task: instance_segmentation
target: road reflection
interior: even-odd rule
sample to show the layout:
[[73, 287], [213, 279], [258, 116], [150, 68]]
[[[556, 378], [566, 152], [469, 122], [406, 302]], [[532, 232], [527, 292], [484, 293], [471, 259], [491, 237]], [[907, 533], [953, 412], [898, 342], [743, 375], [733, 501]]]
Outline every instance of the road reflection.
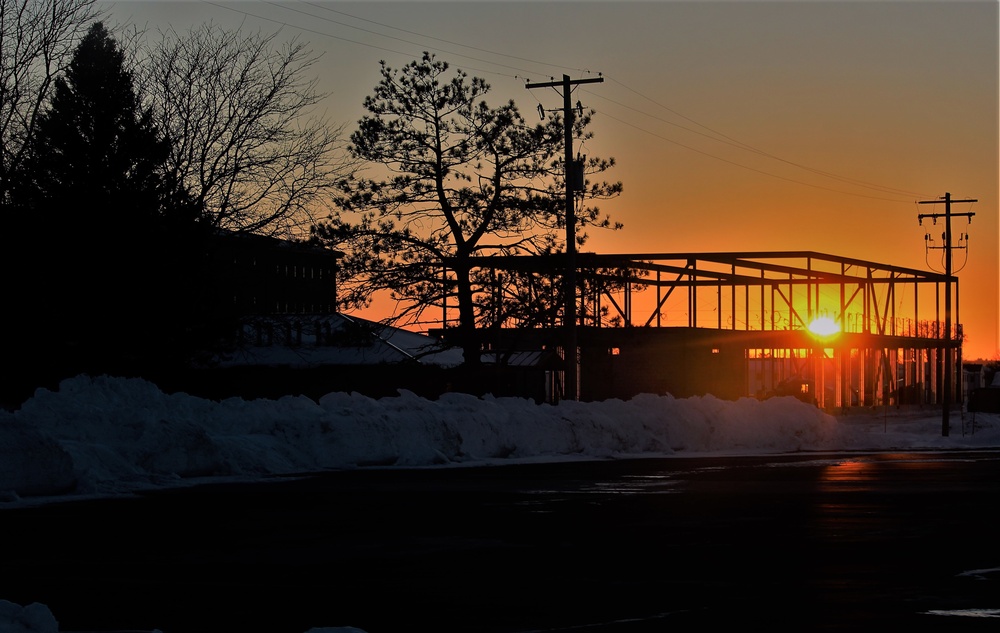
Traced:
[[830, 464], [822, 468], [819, 481], [820, 488], [828, 490], [853, 491], [870, 490], [877, 477], [876, 469], [870, 458], [856, 458]]
[[[993, 507], [1000, 492], [1000, 452], [901, 452], [892, 454], [840, 453], [602, 461], [479, 468], [351, 471], [267, 484], [197, 487], [118, 500], [73, 503], [0, 514], [1, 541], [19, 545], [5, 551], [0, 597], [25, 604], [36, 601], [53, 607], [68, 630], [152, 629], [183, 631], [267, 630], [272, 633], [300, 633], [319, 623], [348, 623], [367, 631], [405, 631], [420, 623], [442, 633], [552, 631], [610, 633], [724, 628], [823, 631], [994, 631], [1000, 603], [1000, 542], [994, 537]], [[52, 525], [74, 525], [74, 529], [53, 540]]]

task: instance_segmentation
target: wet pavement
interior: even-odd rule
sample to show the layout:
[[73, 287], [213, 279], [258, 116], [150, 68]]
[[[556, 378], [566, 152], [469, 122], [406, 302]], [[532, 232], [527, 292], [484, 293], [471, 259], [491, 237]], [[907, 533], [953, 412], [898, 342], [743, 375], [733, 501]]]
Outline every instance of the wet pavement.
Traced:
[[250, 484], [215, 484], [114, 499], [68, 502], [0, 511], [0, 538], [5, 545], [0, 599], [48, 604], [64, 631], [160, 630], [164, 633], [266, 631], [272, 633], [303, 633], [313, 627], [355, 626], [369, 633], [583, 631], [588, 633], [699, 630], [704, 627], [733, 626], [803, 631], [996, 630], [1000, 617], [1000, 542], [995, 515], [1000, 494], [1000, 452], [923, 452], [884, 454], [799, 454], [790, 456], [685, 458], [412, 470], [364, 470]]

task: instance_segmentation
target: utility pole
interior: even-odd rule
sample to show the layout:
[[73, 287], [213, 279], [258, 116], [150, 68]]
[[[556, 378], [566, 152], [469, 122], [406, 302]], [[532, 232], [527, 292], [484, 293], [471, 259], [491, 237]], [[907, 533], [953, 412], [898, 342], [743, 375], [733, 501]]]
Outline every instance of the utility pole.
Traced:
[[566, 268], [564, 280], [565, 305], [564, 309], [565, 345], [565, 378], [566, 388], [565, 399], [577, 400], [579, 396], [577, 386], [578, 381], [576, 284], [576, 220], [574, 204], [574, 178], [571, 170], [574, 163], [573, 156], [572, 136], [574, 121], [574, 115], [571, 100], [571, 86], [581, 84], [604, 82], [602, 77], [572, 80], [564, 74], [562, 80], [543, 83], [527, 83], [525, 88], [562, 87], [564, 121], [565, 171], [566, 253]]
[[935, 200], [918, 201], [918, 204], [938, 204], [943, 203], [945, 207], [945, 213], [918, 214], [918, 220], [921, 224], [925, 217], [933, 218], [935, 225], [938, 217], [943, 217], [945, 221], [944, 243], [943, 248], [945, 252], [945, 273], [946, 277], [945, 296], [945, 325], [944, 330], [945, 352], [942, 419], [942, 436], [949, 436], [949, 417], [950, 401], [952, 397], [953, 366], [951, 324], [951, 288], [952, 266], [952, 242], [951, 219], [956, 216], [971, 218], [975, 213], [952, 213], [951, 208], [952, 203], [975, 203], [977, 199], [953, 200], [947, 191], [943, 198]]

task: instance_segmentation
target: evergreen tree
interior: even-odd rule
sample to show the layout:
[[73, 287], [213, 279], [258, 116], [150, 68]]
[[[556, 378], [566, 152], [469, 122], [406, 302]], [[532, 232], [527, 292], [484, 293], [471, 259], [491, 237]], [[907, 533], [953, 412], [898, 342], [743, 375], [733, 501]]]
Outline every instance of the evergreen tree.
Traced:
[[151, 111], [142, 109], [134, 87], [131, 73], [125, 68], [123, 52], [101, 23], [95, 23], [80, 43], [64, 77], [57, 78], [51, 106], [41, 115], [35, 139], [30, 178], [32, 192], [43, 200], [72, 200], [98, 203], [105, 207], [94, 220], [124, 228], [124, 223], [108, 222], [113, 214], [125, 214], [131, 222], [151, 220], [159, 214], [163, 197], [162, 166], [169, 152], [169, 145], [153, 126]]
[[141, 373], [157, 355], [173, 349], [187, 321], [179, 318], [178, 309], [192, 304], [186, 294], [201, 252], [195, 240], [198, 213], [184, 193], [163, 175], [170, 144], [155, 128], [150, 110], [143, 108], [122, 50], [101, 22], [93, 25], [78, 46], [64, 76], [57, 78], [50, 106], [40, 115], [29, 161], [15, 198], [31, 229], [25, 232], [34, 260], [24, 276], [35, 297], [27, 328], [36, 330], [25, 356], [42, 355], [42, 362], [63, 361], [62, 376], [77, 372]]

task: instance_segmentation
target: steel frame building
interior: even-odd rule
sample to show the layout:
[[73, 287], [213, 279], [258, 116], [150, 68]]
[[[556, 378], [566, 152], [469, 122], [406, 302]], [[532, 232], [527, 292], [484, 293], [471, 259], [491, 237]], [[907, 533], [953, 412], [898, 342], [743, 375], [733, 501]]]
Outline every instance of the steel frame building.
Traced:
[[[640, 392], [670, 393], [678, 397], [706, 394], [732, 399], [748, 396], [794, 395], [828, 409], [855, 406], [941, 403], [946, 392], [960, 402], [962, 328], [958, 316], [958, 278], [953, 276], [810, 251], [782, 252], [651, 253], [623, 254], [577, 253], [577, 321], [572, 324], [555, 322], [527, 328], [513, 322], [481, 332], [485, 349], [562, 347], [566, 329], [575, 327], [579, 364], [576, 373], [581, 400], [634, 396]], [[518, 270], [559, 277], [565, 268], [565, 258], [556, 256], [481, 258], [476, 265], [495, 272]], [[836, 334], [815, 333], [809, 327], [820, 317], [837, 325]], [[944, 312], [946, 291], [952, 293], [955, 318]], [[942, 388], [950, 375], [952, 389]]]

